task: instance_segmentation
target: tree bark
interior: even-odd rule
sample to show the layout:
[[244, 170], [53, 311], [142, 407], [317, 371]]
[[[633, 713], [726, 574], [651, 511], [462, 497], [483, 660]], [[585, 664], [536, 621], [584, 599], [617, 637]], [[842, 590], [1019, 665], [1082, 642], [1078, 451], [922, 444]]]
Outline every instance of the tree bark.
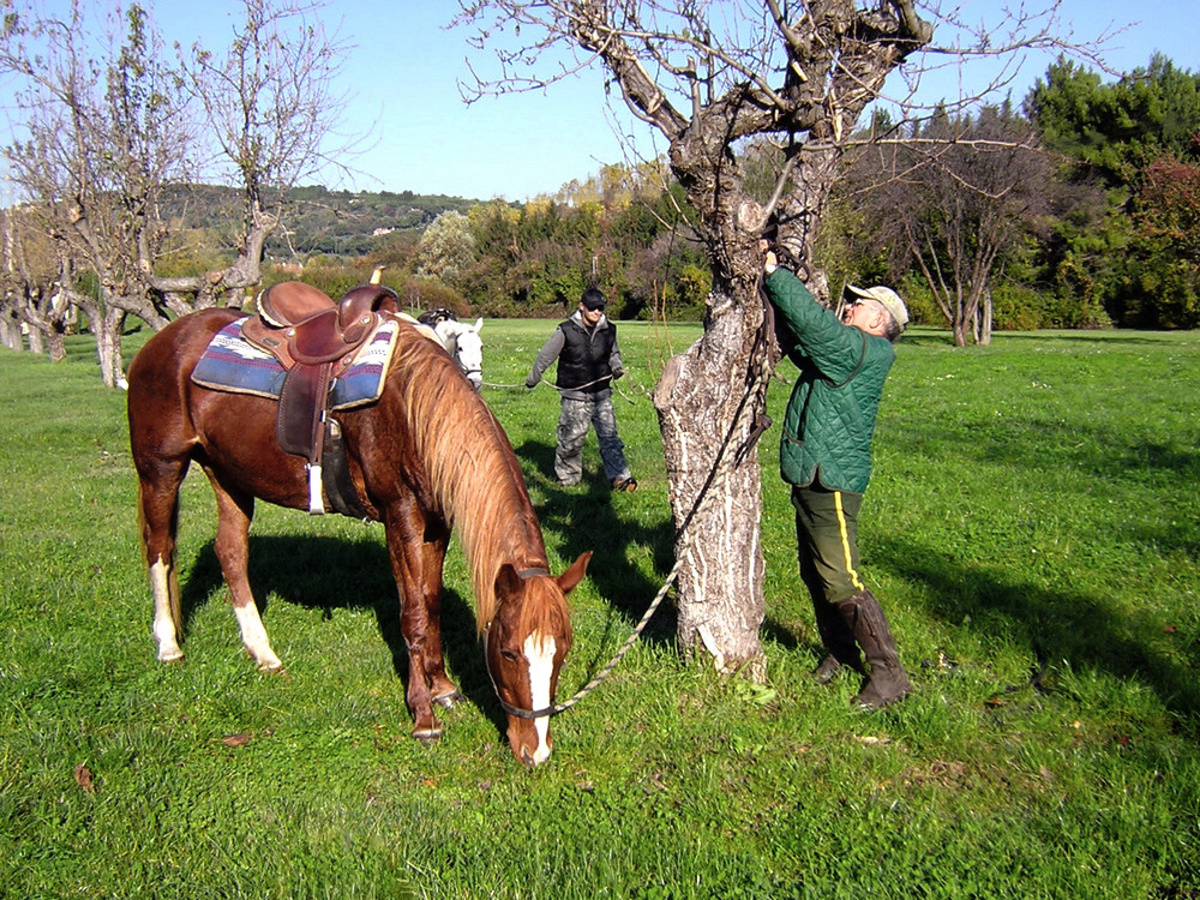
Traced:
[[862, 110], [878, 94], [888, 73], [931, 40], [932, 28], [917, 16], [912, 0], [892, 0], [860, 10], [855, 0], [821, 0], [788, 8], [769, 0], [756, 15], [749, 6], [717, 15], [704, 4], [669, 5], [576, 0], [543, 8], [514, 0], [482, 0], [464, 11], [463, 21], [480, 24], [480, 45], [487, 43], [496, 23], [482, 24], [484, 9], [495, 9], [501, 22], [547, 30], [547, 37], [513, 53], [508, 47], [497, 54], [507, 75], [498, 84], [531, 83], [522, 66], [536, 62], [542, 50], [564, 37], [603, 62], [632, 114], [667, 138], [669, 165], [697, 216], [693, 226], [708, 253], [714, 279], [703, 336], [684, 354], [670, 360], [653, 395], [663, 437], [679, 565], [678, 639], [684, 654], [709, 656], [719, 670], [765, 675], [758, 631], [764, 617], [763, 560], [760, 536], [761, 480], [755, 442], [763, 423], [767, 377], [779, 353], [773, 335], [766, 333], [760, 289], [762, 216], [743, 215], [750, 204], [734, 149], [742, 139], [769, 134], [789, 142], [789, 165], [778, 183], [774, 203], [784, 194], [793, 165], [801, 163], [786, 205], [789, 221], [780, 221], [778, 234], [818, 296], [828, 297], [823, 275], [812, 264], [812, 239], [836, 172], [837, 148], [850, 134]]
[[742, 452], [758, 409], [747, 337], [761, 325], [761, 314], [752, 318], [746, 314], [756, 306], [736, 302], [728, 296], [713, 295], [709, 327], [687, 352], [670, 360], [653, 394], [663, 438], [671, 504], [677, 529], [676, 557], [684, 561], [679, 572], [677, 637], [684, 654], [708, 656], [720, 672], [742, 671], [759, 681], [765, 676], [759, 632], [765, 609], [762, 587], [764, 565], [760, 538], [761, 482], [756, 447]]

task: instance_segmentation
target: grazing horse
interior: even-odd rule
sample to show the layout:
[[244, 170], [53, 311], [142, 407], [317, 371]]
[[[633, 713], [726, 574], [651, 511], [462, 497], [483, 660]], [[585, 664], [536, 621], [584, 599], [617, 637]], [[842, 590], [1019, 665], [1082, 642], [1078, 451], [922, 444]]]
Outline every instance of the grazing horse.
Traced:
[[423, 313], [418, 319], [420, 323], [432, 328], [438, 339], [457, 363], [462, 372], [478, 391], [482, 385], [482, 340], [479, 333], [483, 324], [483, 318], [478, 318], [472, 326], [459, 322], [453, 312], [443, 307]]
[[[543, 537], [514, 453], [504, 431], [478, 393], [472, 390], [445, 353], [410, 325], [402, 321], [380, 399], [372, 405], [329, 413], [340, 425], [354, 488], [370, 519], [382, 522], [401, 603], [401, 628], [408, 652], [407, 702], [414, 720], [413, 736], [429, 741], [441, 735], [433, 704], [449, 707], [462, 697], [445, 671], [439, 622], [443, 564], [452, 527], [456, 530], [470, 567], [478, 632], [484, 644], [486, 664], [507, 717], [507, 737], [515, 757], [532, 767], [550, 756], [549, 716], [528, 716], [551, 705], [572, 635], [565, 595], [583, 579], [592, 553], [583, 553], [561, 576], [550, 575]], [[275, 437], [276, 402], [254, 395], [222, 392], [198, 386], [189, 377], [213, 335], [239, 316], [231, 310], [209, 309], [182, 317], [151, 338], [129, 366], [128, 414], [132, 454], [139, 482], [138, 507], [142, 546], [155, 604], [153, 631], [160, 661], [180, 660], [183, 625], [175, 555], [180, 486], [192, 460], [203, 468], [216, 495], [218, 518], [215, 548], [247, 651], [263, 671], [282, 670], [264, 627], [247, 578], [248, 535], [256, 498], [285, 507], [309, 509], [309, 489], [303, 457], [283, 452]]]

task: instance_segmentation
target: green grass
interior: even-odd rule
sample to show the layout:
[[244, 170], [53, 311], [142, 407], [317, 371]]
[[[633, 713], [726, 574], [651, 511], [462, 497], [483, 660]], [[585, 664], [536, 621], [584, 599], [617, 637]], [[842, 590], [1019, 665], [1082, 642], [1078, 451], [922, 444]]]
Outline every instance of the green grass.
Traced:
[[[1200, 572], [1199, 334], [1093, 333], [999, 334], [990, 348], [953, 349], [941, 333], [917, 329], [901, 342], [878, 428], [875, 475], [862, 512], [861, 545], [867, 578], [887, 609], [918, 692], [893, 710], [867, 717], [850, 709], [851, 679], [820, 689], [805, 677], [817, 660], [814, 624], [797, 574], [788, 492], [776, 476], [778, 423], [763, 440], [767, 686], [725, 681], [679, 662], [668, 603], [610, 680], [556, 723], [552, 762], [530, 773], [511, 758], [475, 638], [466, 570], [456, 549], [447, 563], [447, 660], [469, 701], [443, 716], [446, 736], [433, 748], [414, 742], [391, 647], [396, 604], [379, 527], [259, 506], [250, 573], [288, 677], [260, 676], [242, 653], [212, 549], [215, 509], [205, 479], [195, 471], [185, 483], [180, 559], [190, 620], [184, 665], [155, 662], [149, 589], [137, 556], [134, 493], [121, 394], [103, 390], [86, 340], [74, 339], [64, 364], [0, 350], [0, 840], [0, 897], [229, 897], [1028, 898], [1192, 898], [1200, 896]], [[615, 404], [639, 492], [608, 495], [592, 437], [584, 454], [591, 482], [563, 491], [551, 476], [557, 394], [518, 387], [552, 322], [488, 322], [485, 331], [485, 393], [518, 451], [556, 569], [587, 548], [597, 550], [589, 577], [571, 597], [577, 644], [564, 675], [564, 693], [585, 682], [628, 634], [671, 565], [671, 529], [656, 418], [646, 394], [665, 358], [695, 338], [696, 327], [621, 326], [628, 378]], [[776, 383], [770, 399], [777, 424], [790, 386]]]

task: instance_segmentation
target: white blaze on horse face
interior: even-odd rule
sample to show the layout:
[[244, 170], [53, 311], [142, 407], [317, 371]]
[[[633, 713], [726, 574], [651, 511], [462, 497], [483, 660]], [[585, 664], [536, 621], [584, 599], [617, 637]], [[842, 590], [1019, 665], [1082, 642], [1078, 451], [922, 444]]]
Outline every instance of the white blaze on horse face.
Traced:
[[[535, 632], [529, 635], [523, 644], [523, 652], [527, 661], [531, 692], [531, 709], [538, 710], [549, 707], [551, 703], [551, 681], [556, 648], [555, 638]], [[532, 761], [535, 766], [547, 760], [551, 753], [547, 738], [549, 726], [549, 716], [542, 716], [533, 720], [538, 742], [533, 754]]]
[[182, 659], [183, 653], [178, 644], [178, 626], [172, 614], [170, 591], [170, 566], [159, 557], [150, 567], [149, 574], [153, 595], [155, 612], [152, 629], [155, 640], [158, 646], [158, 660], [165, 662], [170, 662]]

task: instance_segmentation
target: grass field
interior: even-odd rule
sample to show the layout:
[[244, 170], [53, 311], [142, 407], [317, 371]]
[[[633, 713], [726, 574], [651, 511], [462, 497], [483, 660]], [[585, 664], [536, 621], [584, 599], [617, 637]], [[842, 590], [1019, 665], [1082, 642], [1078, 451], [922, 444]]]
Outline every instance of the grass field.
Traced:
[[[917, 329], [901, 342], [877, 431], [875, 475], [862, 512], [861, 543], [867, 580], [887, 609], [917, 692], [899, 707], [871, 716], [851, 710], [852, 679], [821, 689], [806, 678], [818, 659], [810, 610], [798, 579], [788, 493], [776, 476], [778, 424], [763, 439], [768, 685], [722, 680], [678, 661], [669, 602], [609, 681], [555, 723], [555, 757], [532, 772], [512, 759], [475, 639], [467, 574], [456, 549], [447, 564], [446, 627], [449, 665], [469, 701], [443, 716], [446, 736], [433, 748], [414, 742], [389, 636], [397, 607], [379, 526], [259, 506], [250, 572], [288, 677], [259, 675], [242, 653], [212, 548], [215, 504], [198, 470], [185, 482], [180, 562], [190, 620], [183, 665], [158, 665], [150, 635], [151, 597], [139, 559], [123, 394], [103, 390], [86, 340], [74, 338], [64, 364], [0, 350], [0, 898], [335, 898], [1195, 898], [1200, 897], [1200, 411], [1200, 333], [1001, 333], [990, 348], [954, 349], [942, 333]], [[552, 483], [556, 393], [518, 387], [552, 322], [487, 322], [484, 391], [516, 447], [557, 570], [586, 548], [597, 550], [588, 579], [571, 597], [577, 644], [564, 674], [563, 694], [583, 683], [629, 633], [671, 565], [671, 527], [655, 413], [645, 395], [666, 358], [696, 337], [696, 327], [621, 326], [628, 378], [616, 410], [640, 490], [615, 496], [603, 489], [594, 437], [585, 452], [591, 483], [564, 491]], [[774, 384], [770, 397], [777, 424], [790, 386]]]

